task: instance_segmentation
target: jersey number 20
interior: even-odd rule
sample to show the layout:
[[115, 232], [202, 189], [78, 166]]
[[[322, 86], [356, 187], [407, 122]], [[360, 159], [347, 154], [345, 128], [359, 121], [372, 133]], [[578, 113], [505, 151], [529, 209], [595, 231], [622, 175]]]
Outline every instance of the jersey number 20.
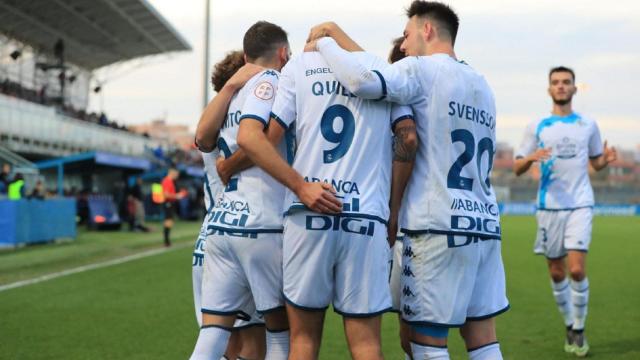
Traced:
[[[335, 104], [326, 109], [322, 116], [320, 126], [321, 134], [328, 142], [337, 144], [333, 149], [323, 151], [323, 163], [332, 163], [343, 157], [349, 149], [352, 143], [355, 131], [355, 120], [353, 115], [349, 109], [343, 105]], [[337, 118], [342, 118], [342, 128], [339, 132], [335, 131], [334, 126]]]
[[[464, 150], [453, 164], [448, 173], [447, 180], [447, 186], [448, 188], [472, 191], [474, 179], [461, 176], [462, 168], [473, 160], [476, 150], [475, 138], [470, 131], [463, 129], [456, 129], [451, 134], [452, 143], [461, 142], [464, 144]], [[478, 176], [481, 172], [481, 162], [483, 154], [488, 151], [488, 164], [486, 178], [480, 184], [485, 194], [489, 195], [491, 185], [489, 175], [492, 168], [494, 151], [492, 138], [486, 137], [480, 140], [477, 145], [477, 150], [476, 163]]]

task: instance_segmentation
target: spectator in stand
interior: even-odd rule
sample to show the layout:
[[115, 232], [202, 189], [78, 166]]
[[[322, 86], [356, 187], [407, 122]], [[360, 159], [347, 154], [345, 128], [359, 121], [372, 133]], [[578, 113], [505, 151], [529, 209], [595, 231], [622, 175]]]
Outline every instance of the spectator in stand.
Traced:
[[7, 194], [9, 184], [11, 183], [11, 165], [7, 163], [3, 163], [2, 170], [0, 174], [0, 194]]
[[98, 122], [100, 125], [107, 126], [109, 125], [109, 122], [105, 114], [103, 113], [101, 113], [98, 119]]
[[24, 178], [21, 173], [17, 173], [14, 178], [12, 182], [8, 185], [8, 198], [11, 200], [19, 200], [25, 198]]
[[45, 191], [43, 183], [41, 180], [38, 180], [34, 188], [29, 196], [29, 199], [44, 200], [45, 198]]

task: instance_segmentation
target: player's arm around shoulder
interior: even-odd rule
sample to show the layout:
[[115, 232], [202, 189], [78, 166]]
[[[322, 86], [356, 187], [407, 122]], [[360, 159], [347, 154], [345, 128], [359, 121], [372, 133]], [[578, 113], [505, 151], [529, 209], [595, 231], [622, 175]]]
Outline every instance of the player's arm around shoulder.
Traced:
[[227, 112], [229, 105], [234, 94], [246, 84], [246, 82], [258, 73], [264, 69], [260, 66], [252, 64], [245, 64], [230, 78], [220, 91], [209, 103], [204, 110], [197, 125], [195, 142], [198, 148], [204, 152], [211, 152], [215, 147], [217, 137]]

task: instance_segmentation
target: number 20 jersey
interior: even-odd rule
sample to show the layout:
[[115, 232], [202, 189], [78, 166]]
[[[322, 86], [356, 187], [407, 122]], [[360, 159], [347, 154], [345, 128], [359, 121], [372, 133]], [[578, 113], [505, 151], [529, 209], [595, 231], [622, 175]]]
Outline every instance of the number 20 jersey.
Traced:
[[[343, 216], [371, 218], [386, 223], [389, 211], [388, 207], [391, 175], [392, 133], [391, 105], [383, 101], [364, 100], [353, 95], [338, 82], [326, 62], [318, 52], [307, 52], [292, 58], [282, 70], [278, 91], [271, 114], [283, 127], [288, 128], [295, 119], [297, 147], [293, 167], [309, 182], [326, 182], [332, 185], [343, 203]], [[366, 53], [356, 53], [368, 69], [378, 69], [389, 66], [384, 61]], [[288, 213], [304, 207], [292, 192], [288, 191], [285, 198], [285, 207]]]
[[484, 238], [500, 239], [499, 211], [494, 192], [489, 179], [493, 163], [496, 139], [496, 110], [494, 96], [486, 80], [466, 63], [459, 62], [444, 53], [430, 56], [408, 57], [396, 63], [382, 73], [388, 100], [412, 104], [420, 143], [413, 172], [405, 191], [400, 223], [401, 230], [407, 234], [426, 233], [478, 236]]

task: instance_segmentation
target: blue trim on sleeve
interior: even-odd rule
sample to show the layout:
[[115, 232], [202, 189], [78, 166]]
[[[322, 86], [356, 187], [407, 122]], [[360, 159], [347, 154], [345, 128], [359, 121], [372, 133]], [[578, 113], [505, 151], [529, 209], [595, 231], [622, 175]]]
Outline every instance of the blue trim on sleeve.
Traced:
[[238, 121], [240, 122], [245, 119], [250, 119], [259, 121], [266, 127], [268, 123], [266, 120], [261, 117], [257, 115], [251, 114], [245, 114], [241, 116]]
[[289, 127], [279, 116], [272, 112], [270, 114], [271, 118], [275, 119], [279, 125], [281, 125], [285, 130], [289, 129]]
[[604, 154], [602, 153], [600, 153], [600, 154], [592, 156], [589, 156], [589, 159], [593, 160], [598, 158]]
[[379, 101], [385, 99], [387, 95], [387, 89], [386, 82], [384, 78], [380, 72], [376, 70], [372, 70], [379, 78], [381, 82], [382, 90], [382, 96], [378, 99], [377, 100]]

